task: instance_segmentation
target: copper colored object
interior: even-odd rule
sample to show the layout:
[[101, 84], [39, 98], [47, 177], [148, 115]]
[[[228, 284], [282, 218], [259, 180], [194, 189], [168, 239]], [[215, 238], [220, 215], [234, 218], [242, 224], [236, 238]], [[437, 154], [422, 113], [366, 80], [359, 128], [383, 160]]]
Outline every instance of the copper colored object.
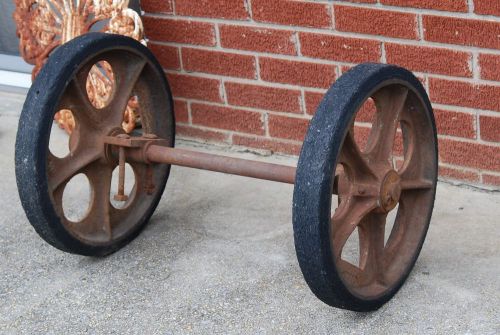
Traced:
[[[146, 45], [143, 26], [139, 15], [133, 10], [128, 7], [130, 0], [15, 0], [16, 9], [13, 16], [17, 26], [17, 33], [20, 40], [20, 54], [27, 63], [33, 64], [32, 77], [34, 79], [53, 50], [60, 45], [90, 31], [96, 31], [96, 26], [103, 23], [102, 32], [125, 35], [135, 39]], [[106, 70], [102, 71], [96, 67], [91, 70], [86, 88], [90, 99], [97, 106], [104, 104], [107, 96], [113, 89], [113, 82], [107, 79], [112, 78], [112, 73]], [[138, 121], [138, 102], [133, 96], [124, 110], [122, 126], [128, 134], [135, 128]], [[63, 110], [55, 114], [54, 118], [60, 127], [71, 133], [75, 125], [74, 118], [70, 110]]]
[[[176, 165], [294, 184], [292, 213], [295, 249], [300, 268], [308, 285], [317, 297], [331, 306], [358, 311], [375, 310], [391, 299], [403, 284], [414, 265], [425, 239], [433, 208], [437, 178], [438, 159], [436, 130], [431, 105], [424, 88], [411, 72], [397, 66], [369, 63], [356, 66], [340, 78], [327, 92], [310, 123], [296, 168], [175, 148], [175, 117], [171, 92], [162, 67], [144, 46], [130, 38], [102, 33], [84, 35], [63, 45], [54, 52], [29, 91], [21, 116], [16, 144], [16, 177], [21, 201], [30, 222], [40, 236], [52, 245], [64, 251], [91, 256], [105, 256], [128, 244], [146, 225], [158, 204], [168, 180], [171, 165]], [[60, 152], [60, 146], [51, 145], [53, 114], [59, 111], [73, 115], [74, 127], [67, 143], [69, 151]], [[132, 99], [140, 105], [142, 127], [128, 134], [122, 125], [124, 111]], [[369, 101], [374, 103], [372, 122], [368, 128], [364, 106]], [[357, 245], [357, 259], [349, 258], [351, 242]], [[356, 114], [363, 117], [363, 124], [356, 123]], [[105, 90], [106, 83], [113, 83], [112, 91]], [[367, 134], [366, 141], [360, 141], [359, 134]], [[357, 134], [358, 125], [367, 128]], [[92, 98], [93, 93], [99, 94], [99, 101]], [[394, 213], [394, 225], [390, 225]]]
[[[164, 139], [136, 136], [140, 133], [137, 129], [134, 136], [126, 134], [124, 128], [120, 126], [123, 119], [123, 111], [129, 102], [128, 96], [148, 97], [152, 94], [148, 87], [151, 73], [147, 60], [131, 53], [117, 52], [109, 52], [105, 55], [89, 60], [78, 70], [63, 92], [56, 110], [68, 110], [74, 115], [75, 126], [68, 140], [70, 154], [62, 158], [56, 157], [49, 151], [47, 159], [47, 179], [51, 196], [56, 209], [68, 230], [82, 240], [97, 245], [116, 239], [132, 229], [138, 220], [134, 211], [149, 204], [158, 178], [162, 174], [158, 171], [164, 168], [159, 165], [152, 165], [141, 157], [130, 161], [126, 155], [128, 149], [135, 149], [139, 155], [141, 147], [154, 143], [170, 144]], [[85, 217], [80, 222], [72, 222], [65, 216], [63, 208], [63, 194], [67, 184], [72, 178], [81, 173], [87, 176], [91, 191], [90, 207]], [[106, 59], [114, 74], [115, 89], [104, 105], [93, 104], [86, 86], [91, 68], [100, 57]], [[135, 183], [129, 194], [125, 194], [125, 162], [130, 165], [134, 173]], [[113, 171], [118, 164], [118, 193], [110, 196]], [[152, 120], [144, 123], [141, 130], [146, 131], [153, 129]], [[112, 138], [121, 145], [106, 146], [104, 140]], [[110, 198], [123, 203], [123, 208], [115, 208]], [[164, 108], [164, 103], [151, 103], [147, 106]]]
[[[338, 194], [341, 203], [332, 216], [330, 233], [334, 248], [332, 252], [342, 276], [348, 285], [358, 295], [367, 298], [374, 297], [395, 285], [409, 257], [413, 257], [415, 245], [413, 239], [419, 238], [419, 231], [424, 228], [426, 217], [409, 217], [406, 207], [410, 206], [424, 210], [427, 206], [429, 195], [434, 186], [432, 181], [423, 177], [425, 160], [418, 159], [422, 149], [417, 145], [418, 133], [425, 133], [418, 128], [426, 125], [417, 123], [410, 112], [418, 107], [419, 102], [413, 97], [407, 100], [408, 89], [396, 85], [383, 88], [372, 94], [378, 109], [365, 151], [361, 151], [354, 139], [353, 128], [347, 133], [339, 158], [332, 194]], [[226, 173], [287, 183], [294, 183], [295, 173], [294, 167], [251, 161], [174, 148], [143, 144], [140, 155], [127, 148], [128, 157], [132, 160], [142, 157], [151, 163], [163, 163]], [[343, 259], [342, 252], [347, 241], [357, 227], [359, 235], [359, 264], [351, 264]], [[397, 128], [400, 123], [404, 125], [404, 146], [405, 158], [403, 165], [397, 170], [393, 160], [393, 149]], [[385, 242], [385, 227], [388, 213], [395, 209], [399, 203], [400, 208], [387, 242]], [[111, 140], [114, 146], [121, 144]]]
[[[116, 160], [116, 156], [121, 157], [123, 151], [127, 161], [130, 161], [151, 164], [160, 163], [200, 169], [243, 176], [260, 179], [293, 184], [295, 180], [295, 167], [217, 155], [194, 151], [169, 147], [165, 141], [153, 134], [145, 134], [139, 137], [131, 137], [124, 134], [112, 135], [104, 137], [103, 141], [107, 147], [106, 151], [108, 152], [107, 159], [111, 161]], [[119, 166], [125, 165], [125, 160], [119, 159]]]
[[[373, 98], [379, 110], [364, 151], [360, 150], [354, 139], [353, 127], [347, 132], [339, 157], [332, 194], [338, 194], [340, 204], [332, 216], [330, 235], [334, 248], [332, 252], [338, 268], [352, 290], [362, 297], [372, 297], [384, 291], [400, 278], [400, 259], [414, 255], [414, 245], [411, 239], [426, 221], [413, 217], [407, 217], [405, 206], [426, 206], [427, 191], [433, 189], [433, 182], [422, 177], [425, 160], [416, 159], [422, 150], [416, 143], [419, 127], [425, 126], [414, 122], [410, 111], [417, 108], [415, 99], [407, 99], [408, 90], [398, 86], [392, 86], [373, 93]], [[60, 204], [63, 188], [59, 187], [72, 176], [82, 172], [88, 176], [93, 190], [94, 204], [83, 224], [75, 225], [72, 229], [85, 229], [80, 234], [91, 236], [98, 241], [112, 229], [109, 223], [92, 225], [112, 216], [107, 198], [110, 186], [112, 167], [117, 161], [119, 168], [119, 185], [115, 200], [126, 202], [131, 200], [124, 193], [125, 162], [141, 167], [142, 173], [137, 174], [146, 195], [155, 190], [151, 178], [151, 167], [161, 163], [201, 169], [293, 184], [295, 179], [296, 168], [280, 165], [222, 156], [169, 147], [167, 142], [153, 134], [131, 136], [124, 134], [120, 128], [112, 127], [120, 120], [116, 118], [105, 119], [108, 124], [101, 124], [100, 129], [114, 129], [106, 134], [92, 129], [96, 115], [82, 113], [78, 115], [80, 120], [70, 138], [71, 158], [54, 160], [49, 157], [50, 170], [58, 173], [49, 175], [49, 185], [55, 192], [55, 201]], [[360, 259], [358, 264], [352, 264], [342, 259], [342, 252], [346, 242], [357, 227], [359, 232]], [[70, 85], [60, 106], [80, 105], [85, 104], [81, 97], [86, 91], [76, 78]], [[404, 150], [405, 160], [398, 170], [393, 163], [393, 148], [398, 124], [403, 124]], [[127, 64], [127, 80], [122, 81], [124, 92], [135, 81], [144, 64]], [[384, 239], [387, 214], [400, 205], [394, 228], [386, 245]], [[119, 104], [127, 104], [126, 99], [120, 99]], [[96, 108], [88, 105], [92, 111]]]
[[[425, 213], [434, 186], [433, 181], [425, 178], [424, 173], [426, 162], [423, 154], [426, 143], [421, 134], [426, 134], [423, 128], [428, 126], [418, 121], [415, 115], [425, 115], [414, 111], [421, 107], [421, 101], [410, 91], [406, 87], [398, 85], [388, 85], [371, 94], [378, 108], [365, 150], [361, 150], [354, 139], [353, 128], [348, 131], [341, 150], [337, 169], [339, 206], [332, 215], [330, 235], [333, 256], [345, 283], [357, 295], [364, 298], [373, 298], [394, 287], [401, 276], [405, 266], [414, 255], [418, 239], [425, 228], [427, 217], [410, 215], [409, 207], [416, 208]], [[354, 232], [358, 227], [359, 253], [359, 264], [353, 264], [345, 260], [342, 253], [347, 241]], [[397, 129], [402, 124], [404, 144], [404, 164], [398, 169], [395, 164], [393, 150]], [[399, 204], [399, 208], [393, 226], [386, 243], [385, 238], [386, 234], [385, 229], [388, 214]]]
[[294, 184], [296, 168], [288, 166], [228, 157], [181, 149], [164, 147], [156, 145], [152, 145], [147, 148], [146, 155], [151, 162], [169, 164], [200, 169], [231, 174], [266, 180]]
[[[125, 57], [119, 52], [109, 51], [90, 60], [79, 69], [62, 94], [58, 109], [74, 112], [76, 124], [69, 140], [70, 154], [63, 159], [48, 155], [48, 183], [53, 200], [64, 221], [65, 226], [71, 233], [87, 243], [95, 245], [120, 238], [120, 234], [134, 228], [137, 221], [132, 205], [137, 203], [140, 213], [141, 201], [147, 201], [156, 189], [155, 171], [164, 164], [176, 165], [293, 184], [296, 177], [296, 167], [285, 166], [172, 148], [173, 140], [169, 141], [154, 134], [153, 126], [158, 120], [145, 118], [144, 135], [137, 131], [127, 135], [121, 126], [124, 109], [133, 93], [145, 100], [144, 113], [164, 110], [154, 107], [154, 101], [160, 101], [147, 85], [155, 84], [145, 77], [152, 70], [144, 71], [149, 64], [147, 60], [129, 55]], [[396, 288], [409, 264], [418, 253], [418, 245], [427, 230], [428, 215], [418, 215], [432, 210], [435, 172], [426, 173], [436, 149], [434, 139], [428, 134], [434, 130], [421, 119], [428, 116], [421, 110], [425, 107], [419, 95], [402, 84], [390, 81], [369, 94], [376, 106], [376, 113], [365, 148], [360, 148], [354, 138], [354, 119], [350, 127], [341, 130], [345, 135], [336, 160], [337, 166], [332, 168], [334, 175], [330, 194], [338, 194], [338, 207], [326, 222], [329, 226], [325, 236], [329, 237], [331, 255], [336, 269], [348, 288], [357, 296], [369, 300]], [[82, 222], [72, 222], [64, 218], [62, 199], [65, 186], [70, 179], [82, 172], [89, 178], [92, 191], [91, 207]], [[103, 106], [93, 104], [86, 88], [89, 73], [96, 59], [109, 61], [116, 87]], [[346, 243], [357, 228], [358, 233], [359, 262], [354, 264], [345, 260], [343, 253]], [[114, 199], [124, 203], [124, 211], [115, 210], [110, 203], [110, 188], [113, 170], [117, 165], [119, 170], [118, 191]], [[403, 141], [403, 163], [398, 168], [394, 161], [394, 143], [400, 125]], [[130, 195], [125, 194], [125, 163], [132, 165], [136, 180], [134, 188]], [[388, 214], [398, 206], [396, 219], [387, 240], [385, 229]]]

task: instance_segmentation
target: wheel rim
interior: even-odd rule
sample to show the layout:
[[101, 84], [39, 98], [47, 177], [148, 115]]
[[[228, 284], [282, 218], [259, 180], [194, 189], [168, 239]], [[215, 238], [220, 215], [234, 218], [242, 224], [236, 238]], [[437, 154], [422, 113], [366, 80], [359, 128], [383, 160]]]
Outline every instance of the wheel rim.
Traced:
[[[340, 204], [334, 212], [330, 221], [330, 240], [334, 262], [341, 279], [351, 293], [364, 300], [374, 299], [396, 289], [418, 255], [428, 227], [428, 213], [432, 209], [433, 197], [436, 179], [432, 154], [435, 150], [432, 133], [432, 128], [427, 119], [426, 105], [416, 92], [411, 89], [404, 82], [390, 81], [380, 85], [368, 96], [374, 100], [376, 108], [375, 119], [364, 150], [360, 149], [354, 138], [354, 117], [345, 137], [337, 161], [333, 190], [339, 196]], [[345, 260], [342, 253], [347, 241], [356, 231], [358, 232], [359, 264], [353, 264]], [[393, 148], [397, 130], [399, 123], [402, 131], [404, 160], [399, 167], [394, 165]], [[399, 205], [393, 227], [387, 238], [385, 229], [387, 215]]]
[[[168, 96], [161, 99], [152, 99], [163, 93], [163, 88], [159, 88], [163, 74], [144, 56], [132, 50], [121, 50], [106, 51], [92, 57], [76, 70], [61, 96], [55, 112], [63, 110], [72, 112], [75, 122], [75, 128], [68, 140], [69, 154], [61, 158], [57, 157], [48, 150], [47, 161], [47, 177], [50, 197], [55, 209], [64, 227], [71, 235], [89, 245], [110, 245], [136, 229], [142, 222], [144, 217], [162, 187], [157, 187], [153, 195], [148, 189], [152, 184], [160, 186], [169, 170], [167, 165], [148, 165], [132, 162], [128, 162], [132, 168], [135, 182], [128, 199], [121, 208], [114, 207], [110, 200], [111, 183], [113, 171], [117, 165], [117, 161], [107, 158], [103, 137], [109, 135], [123, 132], [122, 128], [123, 116], [131, 99], [140, 103], [142, 129], [135, 129], [130, 136], [139, 136], [145, 133], [154, 133], [168, 140], [173, 146], [173, 135], [167, 121], [154, 119], [154, 112], [170, 110]], [[84, 174], [89, 181], [91, 193], [88, 209], [83, 218], [71, 221], [65, 213], [63, 202], [64, 192], [71, 179], [78, 174]], [[94, 65], [105, 61], [112, 69], [112, 74], [105, 72], [114, 82], [113, 88], [105, 104], [98, 105], [92, 102], [87, 89], [89, 74], [96, 71]]]

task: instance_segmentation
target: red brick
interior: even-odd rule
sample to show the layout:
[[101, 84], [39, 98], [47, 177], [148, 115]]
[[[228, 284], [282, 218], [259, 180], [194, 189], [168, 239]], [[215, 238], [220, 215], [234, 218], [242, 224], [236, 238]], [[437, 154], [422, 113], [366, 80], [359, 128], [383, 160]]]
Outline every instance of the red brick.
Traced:
[[487, 21], [436, 16], [427, 16], [423, 15], [424, 38], [429, 41], [471, 46], [500, 49], [500, 22]]
[[290, 31], [260, 28], [236, 26], [230, 25], [220, 25], [220, 38], [222, 47], [226, 48], [244, 50], [291, 55], [296, 55], [297, 51], [295, 41], [294, 33]]
[[224, 132], [202, 129], [186, 125], [176, 125], [176, 135], [179, 135], [180, 137], [189, 138], [199, 139], [212, 142], [229, 142], [229, 133]]
[[463, 12], [467, 12], [468, 10], [467, 0], [438, 0], [440, 1], [432, 0], [381, 0], [380, 2], [385, 5], [419, 8], [428, 9], [447, 11]]
[[173, 7], [172, 0], [148, 0], [146, 1], [142, 1], [141, 4], [141, 9], [145, 11], [145, 12], [156, 13], [169, 14], [173, 14]]
[[376, 106], [374, 101], [372, 98], [368, 98], [363, 104], [359, 110], [358, 111], [356, 115], [355, 121], [358, 122], [373, 123], [376, 111]]
[[428, 72], [440, 74], [456, 76], [471, 77], [472, 73], [470, 68], [471, 54], [467, 52], [463, 52], [441, 48], [414, 46], [387, 43], [385, 46], [387, 63], [396, 64], [400, 65], [414, 71], [423, 72]]
[[325, 94], [321, 93], [314, 92], [310, 92], [306, 91], [305, 94], [305, 103], [306, 113], [312, 115], [314, 115]]
[[466, 170], [451, 168], [449, 167], [439, 166], [439, 175], [446, 178], [471, 182], [479, 182], [479, 174], [476, 172]]
[[474, 0], [474, 12], [478, 14], [500, 16], [500, 2], [496, 0]]
[[188, 102], [176, 99], [174, 101], [174, 105], [175, 119], [176, 123], [188, 123], [189, 121], [188, 108], [187, 103]]
[[353, 68], [355, 66], [351, 66], [344, 65], [340, 66], [340, 73], [343, 75], [344, 74]]
[[355, 125], [353, 129], [354, 131], [354, 138], [356, 143], [361, 151], [364, 151], [366, 146], [367, 141], [371, 130], [371, 126], [368, 127], [363, 125]]
[[252, 107], [282, 112], [297, 113], [301, 113], [301, 92], [297, 90], [284, 89], [271, 87], [236, 83], [225, 83], [225, 87], [228, 101], [231, 105]]
[[479, 54], [479, 64], [481, 71], [481, 78], [489, 80], [493, 80], [500, 81], [500, 55], [484, 54]]
[[483, 174], [482, 177], [483, 183], [489, 185], [500, 186], [500, 176], [487, 174]]
[[334, 7], [335, 17], [335, 26], [337, 30], [344, 31], [376, 35], [380, 35], [399, 38], [414, 39], [418, 39], [417, 19], [416, 15], [407, 13], [385, 10], [377, 10], [369, 8], [365, 8], [346, 6], [336, 6]]
[[[355, 122], [372, 122], [373, 120], [374, 114], [376, 110], [374, 102], [370, 97], [361, 107], [359, 111], [357, 112]], [[307, 114], [313, 115], [316, 111], [325, 94], [313, 92], [309, 92], [305, 91], [305, 98], [306, 110]]]
[[448, 139], [440, 139], [439, 144], [439, 156], [441, 162], [464, 166], [474, 168], [489, 170], [498, 170], [500, 166], [500, 151], [498, 147], [475, 143], [456, 141]]
[[188, 20], [166, 19], [162, 19], [145, 16], [142, 18], [144, 24], [145, 32], [149, 39], [159, 41], [182, 43], [199, 45], [214, 46], [216, 42], [214, 25], [210, 23], [196, 22]]
[[434, 109], [434, 113], [438, 132], [440, 134], [460, 137], [474, 139], [472, 138], [476, 138], [476, 132], [474, 128], [474, 115], [463, 113], [438, 109]]
[[302, 146], [300, 142], [295, 143], [259, 137], [250, 137], [242, 136], [235, 134], [233, 136], [233, 144], [239, 146], [250, 147], [258, 149], [270, 150], [272, 152], [294, 155], [298, 155]]
[[332, 23], [328, 4], [323, 4], [311, 2], [288, 0], [275, 0], [271, 1], [267, 0], [252, 0], [252, 13], [254, 21], [263, 22], [267, 22], [285, 25], [321, 28], [327, 28], [331, 27]]
[[222, 102], [220, 87], [221, 82], [217, 80], [197, 77], [193, 76], [176, 74], [168, 74], [167, 76], [171, 87], [173, 96], [177, 97], [217, 102]]
[[[361, 151], [365, 151], [367, 146], [368, 139], [372, 128], [371, 124], [367, 125], [355, 124], [354, 129], [354, 138], [356, 143]], [[401, 128], [399, 125], [394, 139], [392, 153], [393, 157], [399, 157], [403, 158], [403, 138]]]
[[208, 127], [263, 135], [264, 131], [263, 117], [261, 113], [241, 110], [225, 107], [208, 105], [204, 104], [194, 103], [191, 106], [192, 123]]
[[244, 20], [249, 19], [249, 14], [245, 6], [245, 0], [176, 0], [175, 5], [176, 15], [204, 17], [229, 19]]
[[[487, 141], [496, 142], [500, 142], [500, 117], [481, 116], [479, 121], [480, 125], [480, 129], [481, 139]], [[496, 149], [500, 152], [500, 147]], [[500, 169], [500, 166], [497, 168]]]
[[284, 60], [272, 58], [261, 57], [259, 60], [261, 78], [266, 81], [290, 84], [309, 87], [327, 88], [332, 84], [336, 77], [335, 66], [331, 65], [308, 62], [294, 61]]
[[194, 49], [190, 48], [182, 48], [182, 54], [183, 66], [186, 71], [191, 72], [201, 72], [228, 76], [255, 79], [256, 77], [256, 66], [255, 57], [251, 56], [243, 55], [232, 53]]
[[404, 156], [404, 147], [403, 134], [400, 126], [399, 125], [395, 136], [393, 147], [393, 156], [405, 157]]
[[305, 56], [330, 60], [357, 63], [366, 62], [370, 61], [375, 62], [380, 61], [381, 54], [380, 43], [376, 41], [352, 38], [348, 38], [339, 36], [325, 34], [307, 33], [300, 33], [299, 35], [301, 46], [301, 53]]
[[176, 70], [180, 69], [180, 61], [178, 48], [176, 47], [162, 45], [149, 42], [148, 47], [153, 53], [163, 68], [168, 69]]
[[500, 86], [480, 85], [465, 82], [448, 80], [433, 78], [429, 78], [429, 88], [432, 101], [439, 103], [483, 109], [500, 111]]
[[299, 141], [303, 141], [309, 125], [309, 120], [300, 118], [295, 118], [283, 116], [273, 115], [269, 115], [268, 121], [269, 131], [270, 136], [280, 138]]

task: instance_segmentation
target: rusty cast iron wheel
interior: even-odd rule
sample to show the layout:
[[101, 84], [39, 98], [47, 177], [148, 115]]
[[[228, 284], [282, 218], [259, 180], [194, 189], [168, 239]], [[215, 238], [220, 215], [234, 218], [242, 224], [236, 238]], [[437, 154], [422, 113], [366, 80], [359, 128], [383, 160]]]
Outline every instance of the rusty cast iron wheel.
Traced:
[[[132, 169], [135, 182], [128, 198], [121, 198], [123, 206], [113, 206], [110, 197], [112, 173], [118, 163], [103, 141], [103, 136], [120, 134], [123, 113], [130, 99], [137, 99], [141, 107], [142, 128], [133, 132], [131, 136], [153, 133], [168, 141], [168, 145], [173, 146], [175, 130], [171, 93], [161, 67], [147, 48], [131, 38], [110, 34], [90, 33], [75, 39], [58, 48], [51, 56], [31, 87], [21, 115], [16, 144], [16, 174], [21, 201], [30, 222], [41, 237], [54, 246], [64, 251], [86, 255], [100, 256], [114, 252], [135, 238], [148, 221], [156, 207], [164, 189], [171, 165], [128, 162]], [[90, 197], [88, 208], [81, 219], [75, 220], [68, 218], [63, 207], [63, 195], [70, 180], [77, 175], [85, 175], [90, 187]], [[114, 85], [105, 106], [95, 106], [89, 99], [86, 87], [90, 69], [97, 64], [108, 64], [112, 68]], [[54, 113], [67, 109], [74, 115], [76, 126], [68, 141], [69, 153], [63, 157], [58, 157], [49, 150], [49, 141]], [[110, 72], [106, 67], [101, 75], [105, 75]]]
[[[296, 251], [301, 269], [310, 288], [319, 299], [332, 306], [359, 311], [375, 310], [384, 304], [399, 290], [416, 262], [427, 232], [433, 207], [437, 177], [437, 140], [432, 108], [422, 85], [409, 71], [395, 66], [376, 64], [362, 64], [345, 73], [328, 91], [311, 122], [298, 162], [293, 204], [293, 220]], [[376, 105], [375, 118], [365, 148], [360, 148], [354, 138], [354, 119], [362, 105], [371, 97]], [[393, 162], [393, 147], [398, 125], [401, 125], [405, 160], [398, 167]], [[345, 261], [343, 251], [347, 240], [355, 233], [359, 251], [358, 263]], [[392, 231], [386, 232], [387, 215], [396, 210]], [[340, 202], [337, 209], [332, 210], [332, 193], [337, 194]]]

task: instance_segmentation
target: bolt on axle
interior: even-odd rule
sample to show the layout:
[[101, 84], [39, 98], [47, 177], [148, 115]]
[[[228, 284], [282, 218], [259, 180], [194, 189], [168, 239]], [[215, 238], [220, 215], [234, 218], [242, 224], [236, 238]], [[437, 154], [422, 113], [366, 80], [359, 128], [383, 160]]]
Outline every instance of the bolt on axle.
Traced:
[[[128, 200], [128, 196], [124, 194], [125, 184], [125, 148], [123, 147], [119, 147], [119, 167], [118, 186], [118, 190], [117, 194], [114, 195], [114, 200], [124, 202]], [[127, 139], [131, 137], [130, 136], [126, 134], [121, 134], [116, 137]]]

